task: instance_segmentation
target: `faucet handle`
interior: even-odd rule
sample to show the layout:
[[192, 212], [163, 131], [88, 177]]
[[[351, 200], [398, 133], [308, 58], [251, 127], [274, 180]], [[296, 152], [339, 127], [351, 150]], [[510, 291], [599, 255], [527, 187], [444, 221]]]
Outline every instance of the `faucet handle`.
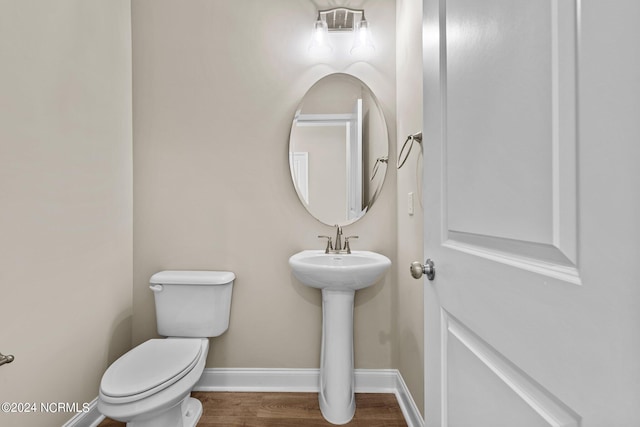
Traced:
[[360, 237], [359, 236], [353, 235], [352, 236], [348, 236], [344, 237], [345, 245], [344, 249], [347, 251], [347, 254], [351, 254], [350, 244], [349, 243], [349, 239], [354, 238], [356, 239]]
[[328, 254], [330, 250], [333, 250], [332, 237], [323, 235], [319, 235], [316, 237], [321, 238], [326, 238], [327, 240], [327, 245], [325, 250], [325, 254]]

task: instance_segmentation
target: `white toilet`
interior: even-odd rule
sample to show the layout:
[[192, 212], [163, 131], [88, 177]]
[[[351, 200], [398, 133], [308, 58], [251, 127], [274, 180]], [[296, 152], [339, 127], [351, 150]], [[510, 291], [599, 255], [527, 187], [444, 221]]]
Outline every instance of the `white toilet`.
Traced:
[[162, 339], [151, 339], [134, 348], [114, 362], [105, 372], [101, 381], [98, 399], [98, 409], [104, 416], [126, 423], [130, 427], [194, 427], [202, 414], [202, 405], [197, 399], [190, 397], [190, 392], [201, 376], [205, 366], [209, 344], [208, 337], [218, 336], [228, 330], [234, 273], [222, 271], [164, 271], [151, 276], [150, 288], [154, 292], [158, 333], [168, 338]]

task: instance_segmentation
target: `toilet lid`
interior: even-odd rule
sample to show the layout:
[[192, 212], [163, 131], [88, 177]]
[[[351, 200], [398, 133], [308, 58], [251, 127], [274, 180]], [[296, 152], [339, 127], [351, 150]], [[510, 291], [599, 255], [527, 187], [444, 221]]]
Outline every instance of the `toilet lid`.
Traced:
[[107, 396], [116, 397], [123, 397], [135, 395], [156, 389], [160, 390], [177, 381], [193, 369], [202, 351], [202, 339], [176, 339], [168, 338], [166, 339], [151, 339], [134, 348], [114, 362], [106, 371], [101, 382], [101, 392]]

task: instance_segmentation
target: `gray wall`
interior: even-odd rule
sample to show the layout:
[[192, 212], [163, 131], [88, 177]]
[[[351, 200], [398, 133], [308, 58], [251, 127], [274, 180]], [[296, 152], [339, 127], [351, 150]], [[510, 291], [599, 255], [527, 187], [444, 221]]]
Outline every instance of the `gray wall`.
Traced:
[[[333, 232], [310, 216], [300, 203], [291, 181], [288, 163], [288, 138], [295, 109], [308, 89], [321, 77], [334, 72], [349, 72], [364, 81], [378, 96], [388, 121], [390, 134], [395, 136], [395, 0], [363, 1], [369, 20], [375, 24], [377, 51], [367, 62], [351, 59], [348, 44], [336, 44], [334, 59], [323, 62], [311, 56], [307, 50], [317, 11], [314, 2], [282, 0], [190, 0], [137, 0], [133, 2], [134, 100], [134, 302], [133, 341], [134, 345], [156, 335], [153, 300], [147, 281], [154, 272], [164, 269], [225, 269], [237, 273], [229, 331], [212, 342], [207, 367], [258, 367], [307, 368], [319, 366], [321, 327], [321, 301], [319, 291], [305, 287], [292, 277], [287, 259], [302, 249], [325, 247], [316, 236]], [[355, 363], [357, 368], [390, 368], [394, 327], [392, 297], [396, 277], [395, 266], [378, 285], [357, 293], [355, 313]], [[345, 233], [361, 236], [352, 246], [377, 251], [395, 259], [396, 243], [395, 173], [391, 170], [380, 198], [366, 218], [346, 228]]]
[[[407, 161], [397, 173], [397, 235], [398, 239], [396, 263], [398, 267], [397, 286], [398, 290], [397, 307], [396, 343], [394, 357], [394, 363], [399, 369], [419, 408], [423, 411], [424, 401], [424, 370], [423, 281], [414, 279], [409, 275], [408, 267], [412, 261], [424, 261], [423, 246], [423, 210], [420, 202], [422, 195], [422, 154], [419, 146], [415, 144]], [[422, 130], [423, 95], [422, 90], [422, 0], [397, 0], [397, 154], [408, 135]], [[414, 216], [408, 215], [407, 200], [409, 191], [414, 193]], [[396, 158], [390, 160], [391, 167], [395, 169]]]
[[[132, 189], [131, 58], [130, 0], [0, 0], [0, 314], [3, 324], [0, 328], [0, 352], [15, 355], [15, 362], [0, 368], [0, 402], [89, 402], [97, 396], [99, 381], [106, 367], [130, 347], [132, 303]], [[0, 413], [0, 425], [28, 427], [61, 425], [75, 413], [38, 414]]]

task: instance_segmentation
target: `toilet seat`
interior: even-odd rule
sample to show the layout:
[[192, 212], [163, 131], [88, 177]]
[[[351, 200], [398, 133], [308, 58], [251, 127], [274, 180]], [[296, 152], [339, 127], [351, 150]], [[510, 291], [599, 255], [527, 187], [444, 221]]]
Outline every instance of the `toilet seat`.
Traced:
[[168, 338], [164, 339], [151, 339], [134, 348], [121, 357], [108, 368], [103, 377], [100, 386], [100, 395], [106, 401], [112, 403], [126, 403], [145, 398], [166, 388], [178, 381], [189, 373], [198, 362], [206, 344], [199, 338], [192, 339], [186, 338]]

